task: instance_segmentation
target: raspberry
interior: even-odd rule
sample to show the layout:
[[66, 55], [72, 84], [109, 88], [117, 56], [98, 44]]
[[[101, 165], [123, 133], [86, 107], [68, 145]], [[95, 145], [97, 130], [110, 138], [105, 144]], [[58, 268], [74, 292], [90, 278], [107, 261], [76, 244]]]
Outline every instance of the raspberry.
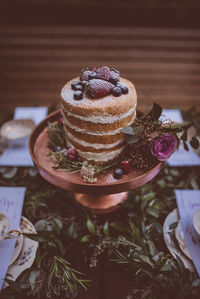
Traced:
[[102, 79], [108, 81], [110, 80], [110, 68], [106, 66], [104, 66], [100, 68], [95, 68], [95, 73], [96, 71], [97, 77], [98, 79]]
[[67, 150], [66, 154], [65, 154], [68, 160], [72, 161], [76, 161], [78, 158], [78, 153], [76, 149], [75, 148], [71, 148]]
[[90, 80], [88, 85], [86, 87], [86, 91], [87, 95], [93, 98], [97, 98], [105, 96], [111, 93], [111, 91], [114, 87], [115, 86], [111, 83], [104, 80], [98, 79], [94, 79]]
[[121, 160], [120, 167], [126, 175], [127, 174], [130, 172], [130, 165], [129, 161], [125, 160], [123, 160], [122, 162]]

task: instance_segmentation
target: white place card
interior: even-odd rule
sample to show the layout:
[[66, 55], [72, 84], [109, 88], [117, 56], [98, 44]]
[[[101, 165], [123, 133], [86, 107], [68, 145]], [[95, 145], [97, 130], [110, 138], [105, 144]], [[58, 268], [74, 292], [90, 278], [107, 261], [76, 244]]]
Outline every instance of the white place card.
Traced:
[[[167, 161], [167, 164], [170, 166], [175, 167], [194, 166], [199, 166], [200, 164], [200, 157], [188, 143], [189, 151], [185, 151], [182, 145], [178, 148]], [[162, 121], [169, 120], [179, 123], [183, 122], [181, 111], [177, 109], [164, 109], [160, 118]]]
[[14, 112], [14, 119], [27, 118], [29, 118], [33, 120], [36, 126], [42, 120], [46, 117], [46, 116], [48, 112], [48, 108], [46, 107], [17, 107]]
[[[29, 153], [28, 144], [28, 142], [23, 145], [19, 147], [17, 147], [11, 146], [6, 149], [0, 157], [0, 166], [33, 166], [32, 158], [31, 157]], [[14, 115], [14, 119], [25, 118], [30, 118], [34, 121], [36, 125], [46, 117], [48, 111], [48, 107], [19, 107], [15, 109]]]
[[179, 213], [183, 230], [185, 241], [189, 252], [197, 271], [200, 277], [200, 239], [193, 227], [193, 216], [196, 211], [200, 209], [200, 190], [175, 190], [176, 199]]
[[[8, 217], [10, 224], [10, 230], [18, 230], [22, 213], [23, 204], [26, 188], [22, 187], [0, 187], [0, 211]], [[4, 280], [5, 277], [7, 272], [8, 266], [12, 257], [16, 240], [14, 239], [7, 239], [0, 242], [0, 290], [1, 290]]]

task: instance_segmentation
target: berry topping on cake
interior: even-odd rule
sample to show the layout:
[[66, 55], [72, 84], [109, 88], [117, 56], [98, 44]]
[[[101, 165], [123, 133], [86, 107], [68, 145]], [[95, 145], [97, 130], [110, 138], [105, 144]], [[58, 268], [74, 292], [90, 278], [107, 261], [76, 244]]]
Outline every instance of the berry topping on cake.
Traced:
[[112, 90], [112, 94], [116, 97], [120, 96], [122, 93], [122, 92], [120, 87], [114, 87]]
[[123, 160], [122, 162], [121, 160], [120, 167], [123, 171], [126, 175], [127, 174], [130, 172], [130, 164], [128, 160]]
[[114, 178], [119, 179], [123, 176], [124, 173], [122, 169], [118, 168], [117, 167], [114, 171]]
[[92, 72], [88, 70], [82, 70], [82, 72], [80, 76], [80, 80], [83, 81], [88, 81], [89, 79], [89, 74]]
[[74, 99], [76, 100], [80, 100], [83, 98], [83, 94], [82, 91], [78, 90], [74, 92]]
[[111, 71], [110, 74], [110, 82], [116, 85], [120, 78], [120, 77], [119, 73], [114, 72], [116, 71]]
[[75, 84], [74, 90], [78, 90], [82, 91], [83, 87], [81, 84], [77, 84], [76, 86]]
[[79, 83], [79, 81], [73, 81], [71, 85], [71, 87], [74, 91], [76, 87]]
[[90, 79], [88, 86], [87, 84], [86, 89], [87, 95], [93, 98], [97, 98], [105, 96], [110, 94], [112, 90], [114, 87], [115, 86], [111, 83], [101, 79], [92, 79], [91, 81]]
[[127, 94], [129, 90], [127, 86], [123, 85], [121, 88], [122, 94]]
[[76, 149], [75, 148], [71, 148], [67, 150], [66, 154], [65, 154], [68, 160], [72, 161], [76, 161], [78, 158], [78, 153]]
[[97, 75], [97, 78], [100, 79], [107, 81], [111, 80], [110, 79], [110, 68], [106, 66], [104, 66], [100, 68], [95, 68], [95, 71]]
[[74, 94], [74, 98], [75, 100], [79, 100], [83, 98], [83, 94], [86, 93], [89, 97], [93, 98], [97, 98], [105, 96], [111, 94], [116, 97], [118, 97], [122, 94], [125, 94], [129, 92], [128, 87], [124, 86], [120, 81], [120, 74], [117, 70], [113, 68], [111, 69], [107, 66], [104, 66], [100, 67], [96, 67], [90, 70], [91, 69], [83, 69], [80, 76], [80, 81], [73, 81], [71, 85], [71, 88], [75, 91]]
[[97, 76], [96, 72], [93, 72], [93, 71], [89, 73], [89, 80], [97, 78]]

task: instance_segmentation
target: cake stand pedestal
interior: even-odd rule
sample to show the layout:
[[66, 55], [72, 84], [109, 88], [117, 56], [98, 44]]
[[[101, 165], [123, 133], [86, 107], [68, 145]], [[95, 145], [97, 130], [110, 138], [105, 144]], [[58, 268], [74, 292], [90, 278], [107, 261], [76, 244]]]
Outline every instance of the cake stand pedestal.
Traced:
[[96, 213], [102, 214], [111, 212], [118, 208], [122, 202], [126, 200], [128, 195], [127, 191], [141, 186], [153, 179], [159, 172], [163, 163], [159, 163], [153, 168], [149, 170], [137, 169], [132, 168], [128, 175], [123, 175], [122, 179], [116, 180], [113, 176], [113, 170], [110, 170], [105, 173], [102, 173], [97, 176], [98, 179], [96, 183], [92, 184], [85, 183], [82, 179], [79, 173], [72, 174], [62, 171], [57, 171], [52, 168], [53, 164], [49, 157], [48, 158], [49, 149], [47, 145], [48, 140], [47, 127], [48, 122], [55, 122], [62, 117], [61, 110], [58, 110], [47, 116], [40, 124], [36, 126], [30, 138], [29, 145], [29, 149], [34, 163], [42, 177], [49, 182], [60, 188], [73, 192], [75, 201], [83, 206], [91, 209]]

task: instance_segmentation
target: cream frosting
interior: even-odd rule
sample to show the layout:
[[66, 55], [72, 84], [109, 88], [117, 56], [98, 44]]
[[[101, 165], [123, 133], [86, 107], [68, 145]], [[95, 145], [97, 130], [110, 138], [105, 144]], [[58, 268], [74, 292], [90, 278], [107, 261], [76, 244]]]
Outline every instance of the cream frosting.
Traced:
[[74, 136], [69, 132], [68, 133], [66, 129], [66, 133], [67, 137], [81, 145], [85, 147], [91, 147], [96, 149], [100, 149], [104, 148], [109, 149], [114, 147], [122, 143], [123, 143], [124, 139], [125, 138], [120, 138], [119, 140], [114, 143], [108, 144], [92, 143], [87, 142], [83, 140], [79, 139]]
[[[81, 157], [89, 161], [89, 160], [93, 161], [97, 161], [103, 162], [111, 160], [119, 156], [120, 154], [123, 150], [125, 146], [123, 146], [119, 149], [115, 150], [111, 152], [104, 152], [98, 153], [88, 152], [84, 152], [78, 149], [76, 149], [80, 157]], [[69, 147], [73, 147], [73, 146], [68, 140], [67, 142], [67, 146]]]

